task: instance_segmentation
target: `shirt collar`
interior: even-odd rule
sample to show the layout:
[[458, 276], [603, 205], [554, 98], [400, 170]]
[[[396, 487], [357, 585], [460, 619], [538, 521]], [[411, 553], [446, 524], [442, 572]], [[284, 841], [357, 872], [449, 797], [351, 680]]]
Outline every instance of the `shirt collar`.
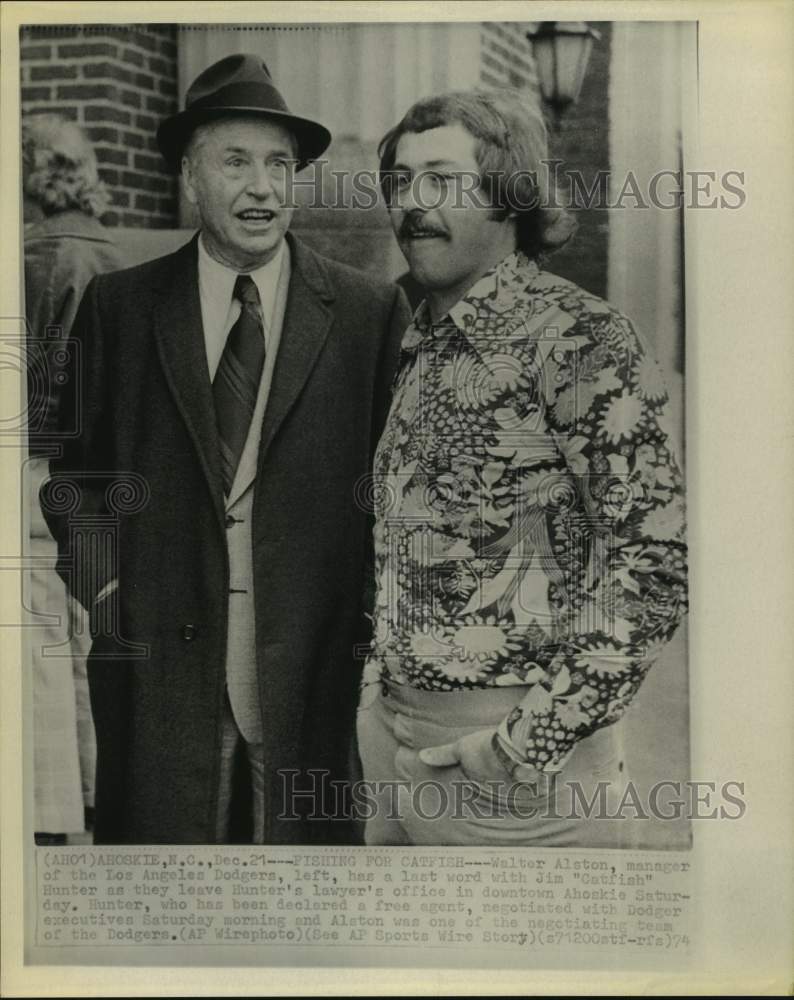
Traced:
[[[231, 303], [235, 282], [240, 272], [220, 263], [210, 256], [204, 245], [202, 235], [198, 241], [198, 264], [200, 281], [205, 288], [212, 289], [212, 293], [218, 303], [225, 303], [224, 307], [227, 312]], [[269, 319], [275, 299], [286, 243], [282, 240], [275, 255], [265, 264], [253, 271], [247, 273], [257, 285], [264, 316]]]
[[465, 336], [483, 309], [483, 303], [487, 300], [487, 312], [498, 315], [515, 308], [515, 290], [517, 286], [526, 287], [527, 280], [538, 273], [539, 269], [536, 261], [529, 258], [520, 250], [515, 250], [482, 276], [456, 304], [437, 323], [432, 321], [427, 301], [423, 300], [416, 309], [402, 345], [403, 350], [414, 350], [427, 334], [449, 335], [452, 327]]

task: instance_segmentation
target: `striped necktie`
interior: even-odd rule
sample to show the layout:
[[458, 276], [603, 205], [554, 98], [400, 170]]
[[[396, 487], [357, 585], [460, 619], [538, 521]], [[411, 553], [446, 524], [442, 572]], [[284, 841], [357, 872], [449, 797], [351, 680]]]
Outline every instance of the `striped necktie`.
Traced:
[[256, 285], [249, 275], [237, 275], [233, 295], [241, 304], [240, 314], [229, 332], [213, 383], [213, 391], [220, 445], [224, 490], [227, 497], [230, 492], [238, 464], [243, 451], [255, 406], [265, 357], [265, 344], [261, 305]]

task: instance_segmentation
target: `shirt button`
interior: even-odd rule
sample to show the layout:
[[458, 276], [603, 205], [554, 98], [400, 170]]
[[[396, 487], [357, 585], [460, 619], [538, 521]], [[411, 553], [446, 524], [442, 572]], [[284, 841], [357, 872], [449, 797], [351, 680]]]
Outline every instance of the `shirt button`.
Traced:
[[194, 639], [197, 633], [197, 629], [195, 625], [187, 624], [182, 627], [181, 636], [186, 641], [190, 641]]

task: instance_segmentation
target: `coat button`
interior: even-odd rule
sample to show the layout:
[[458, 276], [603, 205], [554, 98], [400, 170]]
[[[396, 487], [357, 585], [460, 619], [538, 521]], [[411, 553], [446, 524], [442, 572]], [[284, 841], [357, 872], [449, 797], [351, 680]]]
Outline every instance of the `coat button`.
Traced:
[[186, 641], [190, 641], [194, 639], [196, 635], [197, 631], [197, 627], [191, 624], [187, 624], [182, 627], [181, 636]]
[[228, 530], [238, 521], [235, 517], [231, 515], [227, 515], [225, 521], [225, 525]]

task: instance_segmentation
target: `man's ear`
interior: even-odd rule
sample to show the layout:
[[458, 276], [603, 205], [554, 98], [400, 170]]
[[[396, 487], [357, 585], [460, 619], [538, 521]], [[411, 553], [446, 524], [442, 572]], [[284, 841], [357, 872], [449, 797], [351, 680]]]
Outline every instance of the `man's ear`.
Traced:
[[181, 162], [181, 174], [186, 196], [190, 204], [197, 205], [197, 197], [194, 185], [194, 177], [190, 159], [187, 155], [183, 155]]

